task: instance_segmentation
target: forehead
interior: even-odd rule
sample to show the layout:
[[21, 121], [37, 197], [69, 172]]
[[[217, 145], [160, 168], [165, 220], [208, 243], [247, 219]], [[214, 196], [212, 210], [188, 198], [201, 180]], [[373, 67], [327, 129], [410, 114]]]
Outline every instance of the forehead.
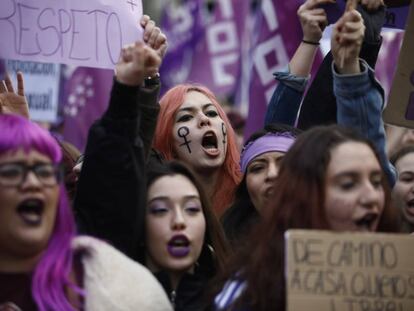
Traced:
[[283, 152], [275, 151], [271, 151], [259, 155], [252, 159], [251, 163], [255, 161], [273, 161], [278, 159], [284, 156], [286, 154]]
[[405, 170], [409, 170], [414, 171], [414, 152], [411, 152], [398, 159], [396, 163], [396, 167], [399, 172]]
[[188, 178], [179, 174], [173, 175], [163, 176], [155, 180], [149, 188], [148, 191], [148, 200], [158, 197], [167, 197], [173, 200], [180, 199], [187, 196], [193, 196], [200, 197], [196, 187], [194, 185]]
[[16, 162], [14, 161], [31, 163], [36, 162], [51, 162], [51, 161], [48, 157], [33, 149], [26, 153], [23, 149], [19, 148], [21, 149], [13, 150], [9, 151], [0, 155], [0, 163], [9, 162]]
[[358, 142], [346, 142], [341, 144], [334, 148], [331, 152], [331, 157], [330, 162], [328, 166], [328, 174], [332, 174], [332, 175], [346, 171], [355, 171], [364, 172], [374, 170], [380, 170], [380, 166], [378, 161], [374, 153], [368, 145], [364, 143]]
[[185, 94], [183, 102], [179, 109], [190, 108], [201, 108], [209, 104], [215, 107], [212, 102], [207, 96], [200, 92], [196, 91], [191, 91]]

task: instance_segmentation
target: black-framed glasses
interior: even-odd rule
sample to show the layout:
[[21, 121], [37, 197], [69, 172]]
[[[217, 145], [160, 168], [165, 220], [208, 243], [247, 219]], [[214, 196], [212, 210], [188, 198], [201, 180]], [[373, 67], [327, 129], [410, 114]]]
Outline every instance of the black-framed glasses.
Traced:
[[51, 163], [40, 163], [29, 166], [24, 163], [16, 162], [6, 163], [0, 164], [0, 185], [7, 187], [16, 187], [21, 185], [26, 179], [29, 171], [33, 172], [37, 178], [42, 184], [44, 186], [54, 186], [58, 184], [62, 179], [62, 170], [60, 165]]

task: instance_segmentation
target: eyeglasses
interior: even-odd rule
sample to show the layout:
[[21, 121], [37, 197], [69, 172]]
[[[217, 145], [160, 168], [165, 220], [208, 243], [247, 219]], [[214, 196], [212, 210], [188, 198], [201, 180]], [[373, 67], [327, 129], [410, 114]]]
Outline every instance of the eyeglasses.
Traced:
[[8, 163], [0, 164], [0, 185], [7, 187], [16, 187], [21, 185], [26, 179], [29, 172], [30, 171], [34, 173], [43, 186], [48, 186], [48, 187], [57, 185], [62, 179], [62, 170], [60, 166], [56, 164], [48, 163], [42, 163], [29, 166], [23, 163], [14, 162], [12, 163]]

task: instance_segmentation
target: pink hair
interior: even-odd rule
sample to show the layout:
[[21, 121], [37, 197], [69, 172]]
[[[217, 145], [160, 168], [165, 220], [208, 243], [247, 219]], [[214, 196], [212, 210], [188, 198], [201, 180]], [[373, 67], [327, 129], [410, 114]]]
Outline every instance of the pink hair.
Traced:
[[174, 159], [174, 143], [172, 130], [174, 125], [175, 115], [177, 111], [183, 103], [185, 95], [191, 91], [196, 91], [201, 93], [208, 97], [216, 108], [220, 116], [226, 125], [228, 142], [226, 156], [216, 185], [214, 191], [214, 196], [212, 201], [215, 212], [219, 215], [223, 213], [226, 208], [230, 205], [233, 200], [235, 188], [240, 181], [241, 177], [239, 162], [240, 155], [236, 143], [234, 131], [224, 111], [211, 91], [204, 86], [191, 84], [181, 84], [171, 89], [164, 95], [160, 101], [160, 111], [154, 139], [154, 147], [163, 154], [168, 161]]

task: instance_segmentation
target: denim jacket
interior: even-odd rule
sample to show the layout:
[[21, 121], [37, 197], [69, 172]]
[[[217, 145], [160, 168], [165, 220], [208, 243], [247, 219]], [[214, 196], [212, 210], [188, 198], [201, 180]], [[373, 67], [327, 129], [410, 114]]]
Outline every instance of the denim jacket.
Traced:
[[[386, 140], [384, 126], [382, 119], [382, 112], [384, 101], [384, 93], [382, 87], [375, 78], [374, 71], [362, 58], [360, 61], [362, 72], [358, 74], [348, 75], [340, 75], [335, 72], [334, 66], [332, 63], [334, 91], [337, 101], [337, 124], [352, 128], [358, 131], [365, 137], [372, 141], [376, 147], [389, 182], [392, 188], [396, 180], [396, 171], [394, 167], [388, 160], [385, 149]], [[265, 118], [265, 125], [276, 122], [287, 124], [293, 126], [295, 123], [304, 91], [309, 78], [297, 77], [289, 73], [289, 69], [282, 72], [275, 73], [275, 78], [280, 81], [272, 97], [268, 107]]]
[[341, 75], [337, 74], [333, 64], [332, 65], [334, 87], [334, 91], [337, 101], [337, 118], [338, 124], [358, 130], [362, 135], [373, 142], [379, 154], [381, 163], [387, 176], [389, 182], [392, 188], [396, 181], [396, 172], [395, 168], [389, 161], [386, 154], [386, 139], [384, 125], [382, 118], [382, 112], [384, 104], [384, 92], [380, 84], [375, 78], [374, 70], [363, 60], [359, 60], [362, 72], [358, 74], [346, 75]]

